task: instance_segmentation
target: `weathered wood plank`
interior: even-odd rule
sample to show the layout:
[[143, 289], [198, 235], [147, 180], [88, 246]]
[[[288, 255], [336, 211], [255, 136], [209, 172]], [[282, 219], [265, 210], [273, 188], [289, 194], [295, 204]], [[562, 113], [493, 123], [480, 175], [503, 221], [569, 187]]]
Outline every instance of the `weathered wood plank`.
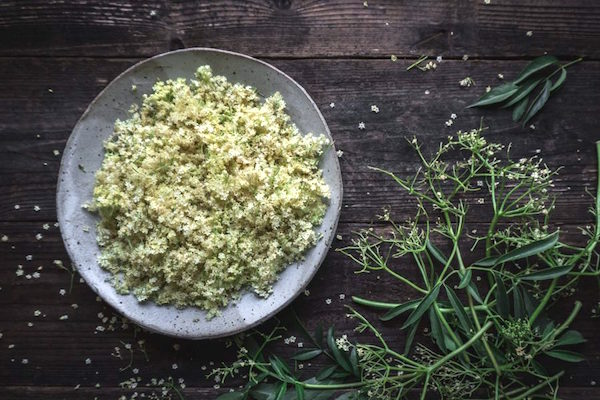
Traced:
[[[118, 371], [130, 362], [122, 343], [132, 343], [135, 350], [133, 368], [139, 368], [144, 379], [172, 376], [183, 377], [190, 386], [209, 388], [215, 383], [204, 379], [203, 365], [210, 367], [209, 361], [229, 360], [235, 355], [231, 349], [227, 350], [223, 340], [203, 342], [183, 341], [141, 332], [135, 333], [131, 325], [123, 330], [120, 320], [114, 323], [115, 330], [98, 331], [96, 326], [110, 326], [101, 319], [117, 315], [110, 307], [96, 300], [96, 296], [87, 285], [76, 278], [72, 293], [68, 291], [70, 278], [69, 274], [53, 265], [52, 260], [60, 259], [69, 266], [58, 231], [54, 226], [45, 232], [43, 240], [32, 242], [32, 238], [40, 227], [38, 223], [24, 222], [0, 223], [0, 233], [9, 235], [8, 242], [0, 242], [0, 252], [4, 255], [0, 267], [0, 330], [3, 334], [0, 344], [0, 386], [11, 385], [92, 386], [99, 382], [102, 386], [113, 386], [131, 376], [131, 369]], [[321, 269], [309, 286], [310, 296], [300, 295], [293, 306], [311, 329], [319, 323], [334, 324], [339, 332], [353, 335], [354, 322], [343, 317], [347, 311], [343, 306], [351, 304], [350, 295], [357, 295], [384, 301], [404, 301], [410, 299], [413, 294], [383, 274], [370, 274], [356, 275], [357, 266], [339, 252], [331, 251]], [[575, 296], [561, 300], [556, 317], [560, 320], [567, 314], [575, 299], [582, 299], [584, 307], [575, 325], [589, 341], [581, 349], [589, 358], [589, 362], [569, 368], [569, 378], [562, 384], [585, 386], [600, 372], [600, 342], [594, 340], [597, 320], [591, 319], [591, 310], [597, 300], [597, 288], [592, 280], [583, 284]], [[399, 321], [384, 324], [377, 322], [377, 315], [367, 310], [359, 308], [380, 327], [392, 346], [402, 349], [404, 334], [398, 331]], [[343, 240], [335, 240], [334, 249], [349, 244], [352, 232], [368, 225], [341, 223], [339, 230]], [[562, 238], [570, 243], [581, 244], [582, 238], [574, 226], [562, 226]], [[393, 267], [407, 276], [416, 277], [417, 272], [408, 262], [393, 262]], [[22, 264], [25, 274], [33, 274], [41, 264], [41, 277], [29, 279], [15, 275], [18, 264]], [[146, 362], [135, 342], [143, 338], [150, 362]], [[119, 360], [112, 355], [115, 346], [119, 346], [125, 357]], [[294, 351], [295, 347], [281, 344], [280, 351], [288, 355]], [[484, 226], [476, 224], [467, 228], [482, 230]], [[427, 342], [426, 336], [420, 332], [418, 340]], [[178, 352], [173, 349], [175, 342], [182, 347]], [[317, 362], [314, 367], [306, 366], [308, 371], [319, 368]], [[35, 310], [40, 310], [43, 315], [36, 317]], [[27, 255], [33, 255], [32, 261], [25, 260]], [[91, 358], [91, 364], [85, 364], [85, 358]], [[173, 370], [172, 363], [178, 364], [178, 370]], [[283, 311], [279, 317], [284, 318], [288, 311]], [[59, 318], [64, 315], [68, 315], [67, 321]], [[64, 295], [59, 294], [61, 289], [67, 290]], [[27, 358], [28, 364], [20, 363]], [[298, 334], [292, 331], [285, 335]]]
[[600, 5], [592, 0], [570, 1], [566, 6], [562, 0], [492, 1], [489, 5], [479, 0], [447, 1], [415, 1], [377, 0], [364, 7], [361, 1], [331, 0], [258, 0], [246, 1], [224, 0], [205, 2], [154, 0], [141, 4], [129, 1], [108, 2], [79, 0], [48, 5], [44, 0], [6, 1], [0, 5], [0, 55], [30, 55], [147, 56], [178, 48], [198, 46], [223, 48], [263, 57], [324, 57], [357, 56], [389, 58], [390, 54], [409, 56], [424, 54], [460, 57], [464, 54], [480, 57], [529, 57], [549, 51], [555, 54], [595, 57], [600, 56]]
[[[324, 113], [338, 148], [344, 151], [341, 163], [345, 188], [342, 221], [368, 221], [384, 207], [390, 207], [395, 217], [402, 218], [414, 211], [413, 204], [392, 180], [368, 169], [368, 165], [386, 168], [405, 176], [415, 170], [415, 158], [404, 138], [415, 135], [431, 149], [459, 128], [468, 129], [479, 125], [481, 117], [486, 117], [490, 140], [506, 144], [512, 142], [512, 157], [517, 158], [534, 155], [538, 150], [550, 167], [565, 166], [556, 182], [557, 218], [562, 222], [582, 223], [589, 220], [588, 208], [590, 199], [583, 190], [595, 186], [596, 170], [593, 142], [599, 137], [594, 116], [599, 112], [600, 62], [587, 62], [573, 67], [563, 88], [552, 98], [544, 111], [534, 120], [536, 129], [523, 129], [513, 123], [508, 112], [463, 108], [479, 96], [485, 86], [501, 83], [496, 75], [501, 71], [509, 79], [526, 63], [510, 61], [443, 62], [435, 72], [405, 71], [399, 64], [386, 60], [280, 60], [273, 63], [306, 87]], [[55, 219], [55, 187], [60, 159], [53, 151], [62, 150], [72, 127], [89, 102], [111, 79], [133, 62], [129, 60], [110, 60], [16, 58], [0, 65], [0, 75], [11, 75], [15, 79], [0, 81], [0, 220], [51, 221]], [[472, 88], [461, 88], [457, 82], [470, 75], [478, 85]], [[459, 116], [451, 128], [444, 126], [452, 112]], [[369, 111], [372, 104], [379, 105], [379, 114]], [[356, 128], [361, 121], [365, 122], [366, 130]], [[39, 212], [34, 211], [35, 204], [41, 207]]]

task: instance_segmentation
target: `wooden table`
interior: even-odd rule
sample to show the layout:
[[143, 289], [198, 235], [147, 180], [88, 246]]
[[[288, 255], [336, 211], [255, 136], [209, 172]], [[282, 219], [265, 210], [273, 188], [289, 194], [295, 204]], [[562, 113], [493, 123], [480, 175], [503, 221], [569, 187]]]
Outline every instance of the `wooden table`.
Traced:
[[[198, 342], [176, 340], [146, 333], [110, 320], [116, 314], [76, 277], [70, 292], [70, 275], [53, 264], [54, 259], [69, 265], [56, 222], [55, 189], [61, 152], [75, 122], [98, 92], [119, 73], [137, 61], [169, 50], [195, 46], [222, 48], [256, 56], [283, 70], [305, 87], [322, 110], [339, 149], [345, 152], [340, 161], [346, 189], [338, 233], [344, 238], [334, 245], [348, 244], [352, 231], [368, 225], [383, 206], [391, 208], [392, 217], [400, 221], [414, 213], [414, 204], [387, 178], [366, 168], [371, 164], [405, 174], [414, 170], [415, 161], [404, 138], [415, 135], [427, 145], [434, 145], [455, 130], [476, 127], [484, 116], [490, 138], [501, 143], [512, 142], [515, 159], [540, 152], [551, 167], [564, 166], [556, 183], [555, 222], [578, 244], [582, 240], [574, 227], [591, 222], [585, 188], [594, 189], [596, 169], [593, 142], [600, 138], [600, 3], [593, 0], [490, 0], [422, 1], [369, 0], [368, 8], [361, 0], [276, 0], [184, 2], [157, 0], [140, 2], [84, 0], [59, 2], [6, 0], [0, 4], [0, 235], [8, 236], [0, 244], [0, 399], [114, 399], [131, 392], [119, 388], [119, 383], [134, 376], [133, 367], [142, 378], [140, 393], [153, 391], [143, 386], [151, 378], [185, 378], [185, 399], [211, 399], [223, 391], [204, 378], [204, 366], [234, 357], [222, 340]], [[464, 108], [488, 87], [500, 84], [499, 73], [510, 79], [532, 58], [547, 52], [566, 60], [585, 55], [585, 61], [569, 69], [567, 83], [533, 122], [536, 128], [521, 128], [510, 120], [510, 113]], [[343, 317], [351, 294], [380, 293], [386, 299], [406, 299], [403, 289], [367, 276], [356, 277], [351, 261], [332, 250], [310, 287], [311, 296], [300, 296], [293, 305], [310, 327], [321, 321], [335, 324], [340, 332], [351, 332], [354, 324]], [[575, 296], [585, 302], [576, 326], [590, 341], [581, 348], [589, 360], [571, 367], [562, 382], [565, 399], [600, 399], [600, 341], [597, 337], [600, 320], [590, 318], [599, 299], [597, 284], [584, 283]], [[434, 72], [404, 69], [421, 54], [444, 57]], [[398, 347], [405, 340], [396, 323], [382, 328]], [[469, 75], [476, 83], [472, 88], [461, 87], [458, 82]], [[124, 343], [133, 344], [132, 366], [120, 372], [131, 360]], [[137, 341], [143, 339], [149, 362], [139, 350]], [[450, 129], [444, 124], [454, 112], [458, 116]], [[483, 207], [479, 223], [487, 223]], [[380, 113], [371, 112], [370, 105], [378, 105]], [[566, 298], [565, 311], [575, 299]], [[115, 357], [115, 347], [119, 347], [122, 359]], [[22, 264], [23, 276], [15, 274]]]

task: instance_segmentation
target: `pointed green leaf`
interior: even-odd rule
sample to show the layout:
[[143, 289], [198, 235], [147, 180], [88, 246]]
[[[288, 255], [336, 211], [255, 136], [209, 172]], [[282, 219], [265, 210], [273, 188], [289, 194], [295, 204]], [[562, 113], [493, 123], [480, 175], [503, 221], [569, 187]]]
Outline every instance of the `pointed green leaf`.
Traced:
[[351, 368], [348, 362], [337, 346], [333, 334], [333, 327], [330, 327], [327, 334], [327, 342], [330, 349], [337, 363], [346, 371], [351, 373]]
[[480, 304], [483, 304], [483, 300], [482, 300], [476, 285], [474, 281], [471, 281], [468, 286], [467, 289], [468, 293], [472, 296], [474, 300]]
[[550, 91], [552, 84], [550, 80], [546, 80], [543, 87], [539, 93], [533, 101], [529, 106], [523, 119], [523, 126], [540, 111], [543, 107], [547, 101], [550, 95]]
[[521, 259], [542, 253], [552, 248], [557, 243], [559, 236], [559, 230], [541, 239], [530, 243], [513, 250], [512, 250], [505, 254], [497, 257], [488, 257], [475, 262], [473, 265], [489, 267], [504, 263]]
[[437, 298], [440, 289], [440, 285], [438, 284], [424, 297], [416, 308], [408, 317], [404, 324], [402, 325], [401, 329], [404, 329], [419, 320], [422, 315], [428, 310], [431, 305]]
[[446, 265], [447, 261], [447, 259], [443, 254], [439, 248], [438, 248], [428, 239], [426, 243], [426, 247], [430, 254], [438, 261], [443, 265]]
[[297, 383], [295, 383], [296, 400], [305, 400], [305, 394], [304, 387], [301, 385]]
[[409, 331], [406, 338], [405, 342], [404, 355], [408, 355], [411, 349], [414, 338], [419, 325], [420, 320], [413, 324], [413, 325]]
[[504, 283], [502, 279], [498, 274], [494, 274], [496, 284], [495, 293], [496, 305], [496, 309], [499, 315], [503, 318], [507, 319], [510, 313], [510, 308], [508, 296]]
[[282, 378], [287, 378], [290, 374], [291, 376], [291, 372], [285, 363], [278, 357], [274, 355], [270, 355], [269, 359], [271, 366], [277, 375], [281, 377]]
[[316, 376], [317, 380], [321, 381], [326, 379], [330, 377], [335, 371], [337, 369], [337, 365], [332, 365], [321, 370]]
[[323, 351], [320, 349], [310, 349], [303, 351], [296, 354], [292, 357], [290, 357], [294, 360], [301, 361], [305, 361], [310, 360], [320, 355]]
[[525, 309], [528, 316], [531, 316], [534, 311], [539, 303], [529, 292], [526, 287], [520, 286], [521, 293], [524, 304]]
[[286, 384], [285, 382], [280, 385], [279, 389], [275, 398], [275, 400], [282, 400], [284, 397], [287, 391], [287, 382]]
[[533, 367], [536, 372], [541, 375], [547, 376], [548, 374], [544, 367], [537, 361], [535, 360], [531, 360]]
[[396, 317], [409, 310], [412, 310], [416, 308], [420, 301], [420, 299], [415, 299], [417, 300], [412, 300], [401, 304], [392, 309], [379, 318], [383, 321], [388, 321]]
[[459, 273], [459, 277], [460, 275], [461, 277], [458, 287], [459, 289], [463, 289], [469, 285], [471, 281], [472, 275], [472, 270], [468, 268], [464, 274]]
[[535, 59], [524, 68], [518, 76], [518, 78], [513, 83], [517, 84], [523, 81], [533, 74], [555, 64], [558, 64], [558, 60], [552, 56], [545, 55]]
[[569, 330], [562, 335], [556, 342], [555, 345], [558, 346], [572, 345], [579, 344], [583, 343], [587, 341], [581, 334], [581, 333], [575, 330]]
[[445, 345], [444, 335], [442, 330], [442, 326], [434, 307], [429, 308], [429, 315], [431, 331], [431, 336], [434, 341], [438, 347], [443, 353], [447, 353], [447, 349]]
[[242, 392], [227, 392], [218, 396], [216, 400], [240, 400], [244, 398], [245, 394]]
[[533, 79], [533, 80], [525, 82], [519, 85], [519, 89], [509, 100], [502, 108], [507, 108], [517, 103], [529, 95], [541, 81], [541, 79]]
[[542, 270], [520, 277], [520, 279], [527, 281], [536, 281], [554, 279], [565, 275], [569, 273], [573, 268], [573, 266], [565, 266], [563, 267], [557, 267], [549, 268]]
[[353, 374], [358, 378], [360, 378], [360, 373], [358, 363], [358, 359], [356, 347], [353, 347], [351, 350], [349, 359]]
[[356, 392], [352, 391], [350, 392], [346, 392], [335, 398], [335, 400], [353, 400], [357, 398], [356, 396]]
[[526, 313], [526, 312], [521, 292], [518, 288], [519, 287], [514, 287], [514, 290], [512, 291], [513, 297], [513, 303], [514, 317], [518, 319], [523, 318], [525, 317]]
[[465, 333], [469, 336], [473, 333], [473, 327], [471, 321], [468, 317], [460, 300], [454, 291], [449, 287], [445, 285], [447, 296], [451, 304], [457, 318], [459, 322]]
[[258, 385], [250, 391], [251, 398], [257, 400], [274, 400], [278, 392], [278, 387], [274, 384], [263, 384]]
[[468, 108], [485, 106], [500, 103], [511, 97], [512, 95], [516, 93], [519, 88], [513, 83], [507, 83], [496, 87], [492, 89], [481, 97], [478, 101], [466, 107]]
[[564, 82], [567, 76], [567, 72], [565, 68], [561, 68], [561, 73], [558, 79], [553, 83], [551, 88], [550, 89], [551, 92], [561, 87]]
[[542, 338], [543, 340], [547, 339], [554, 330], [555, 325], [553, 321], [548, 321], [550, 322], [547, 322], [542, 333]]
[[519, 102], [513, 110], [512, 116], [512, 120], [515, 122], [519, 121], [526, 111], [529, 100], [527, 96]]
[[560, 360], [574, 363], [583, 361], [586, 359], [580, 354], [575, 352], [563, 350], [551, 350], [544, 353], [549, 356]]

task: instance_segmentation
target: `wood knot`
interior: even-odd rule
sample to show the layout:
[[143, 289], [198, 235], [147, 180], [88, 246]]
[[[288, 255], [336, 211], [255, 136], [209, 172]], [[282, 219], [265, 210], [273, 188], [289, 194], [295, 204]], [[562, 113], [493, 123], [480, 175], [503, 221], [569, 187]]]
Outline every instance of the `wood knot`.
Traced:
[[274, 0], [274, 4], [276, 8], [281, 9], [288, 9], [291, 7], [292, 1], [293, 0]]

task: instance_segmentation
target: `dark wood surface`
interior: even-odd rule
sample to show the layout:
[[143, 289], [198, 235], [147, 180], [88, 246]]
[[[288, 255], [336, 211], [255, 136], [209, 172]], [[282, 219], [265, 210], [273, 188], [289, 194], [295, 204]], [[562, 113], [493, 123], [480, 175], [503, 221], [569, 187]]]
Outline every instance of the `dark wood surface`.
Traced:
[[[185, 378], [185, 399], [211, 399], [224, 390], [205, 379], [202, 367], [234, 357], [222, 340], [203, 342], [182, 341], [145, 333], [115, 322], [115, 331], [95, 331], [102, 322], [98, 312], [109, 318], [115, 314], [76, 278], [72, 293], [68, 293], [70, 275], [53, 264], [54, 259], [70, 265], [56, 226], [55, 188], [60, 158], [52, 153], [63, 148], [74, 124], [88, 104], [109, 81], [136, 61], [172, 49], [196, 46], [225, 48], [262, 58], [283, 70], [305, 87], [322, 110], [338, 147], [345, 152], [341, 160], [344, 183], [344, 202], [336, 247], [348, 242], [352, 231], [368, 225], [384, 205], [391, 208], [393, 217], [401, 220], [413, 214], [415, 208], [390, 180], [367, 169], [370, 164], [405, 174], [416, 167], [404, 138], [413, 135], [432, 146], [456, 130], [476, 127], [483, 116], [491, 138], [502, 143], [512, 142], [515, 158], [540, 152], [549, 167], [565, 166], [556, 182], [557, 206], [555, 220], [576, 244], [582, 241], [576, 227], [590, 222], [588, 189], [595, 184], [596, 169], [593, 143], [600, 138], [600, 3], [592, 0], [504, 1], [428, 1], [370, 0], [367, 8], [358, 0], [317, 1], [277, 0], [182, 2], [71, 1], [54, 3], [21, 0], [0, 2], [0, 234], [9, 236], [0, 246], [0, 399], [114, 399], [131, 392], [119, 388], [119, 383], [133, 376], [131, 369], [120, 371], [130, 361], [122, 343], [133, 343], [133, 368], [138, 368], [143, 384], [151, 378]], [[508, 113], [464, 108], [489, 86], [499, 84], [498, 72], [512, 78], [530, 59], [546, 52], [568, 59], [585, 56], [585, 61], [571, 68], [566, 84], [534, 121], [535, 130], [514, 125]], [[311, 295], [298, 297], [293, 306], [310, 327], [321, 321], [337, 324], [338, 330], [350, 333], [354, 324], [343, 317], [350, 294], [380, 293], [389, 300], [406, 298], [411, 295], [384, 279], [355, 276], [352, 262], [332, 250], [310, 287]], [[600, 342], [597, 337], [600, 320], [590, 318], [599, 299], [597, 283], [584, 283], [574, 297], [564, 300], [565, 311], [577, 297], [585, 302], [576, 326], [590, 341], [581, 347], [588, 360], [571, 368], [562, 383], [564, 398], [600, 399]], [[405, 67], [421, 54], [445, 57], [435, 72], [405, 71]], [[399, 347], [404, 339], [396, 324], [381, 326]], [[475, 211], [474, 229], [487, 221], [485, 204]], [[19, 263], [29, 275], [42, 266], [39, 279], [16, 276]], [[469, 75], [477, 82], [475, 87], [461, 88], [457, 82]], [[144, 339], [149, 362], [137, 348], [138, 339]], [[459, 115], [451, 129], [444, 124], [452, 112]], [[120, 347], [125, 359], [112, 357], [115, 345]], [[380, 114], [370, 112], [371, 104], [379, 105]], [[399, 56], [397, 63], [390, 60], [391, 53]], [[40, 310], [45, 316], [34, 317], [34, 310]], [[356, 127], [363, 120], [366, 130]]]

